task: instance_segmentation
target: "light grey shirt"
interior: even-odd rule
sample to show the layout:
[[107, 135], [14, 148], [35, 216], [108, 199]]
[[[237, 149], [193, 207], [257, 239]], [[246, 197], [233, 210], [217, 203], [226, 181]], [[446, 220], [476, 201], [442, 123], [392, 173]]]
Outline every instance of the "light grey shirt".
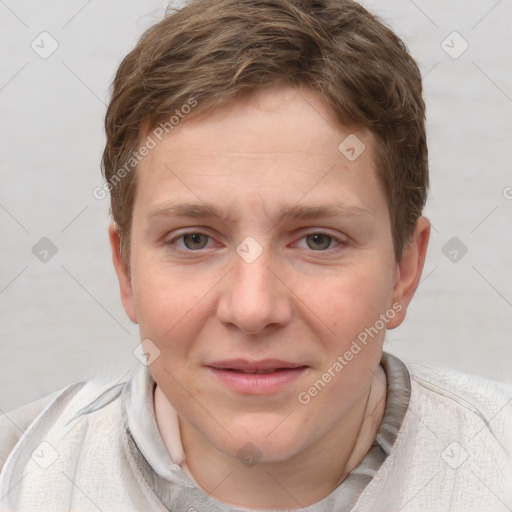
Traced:
[[[36, 511], [123, 512], [150, 511], [164, 512], [168, 510], [189, 512], [242, 510], [222, 503], [206, 494], [188, 474], [176, 416], [174, 442], [168, 453], [156, 424], [153, 403], [154, 382], [147, 368], [141, 365], [129, 378], [106, 382], [97, 380], [74, 384], [43, 401], [0, 418], [0, 510]], [[512, 509], [512, 472], [510, 456], [512, 440], [512, 395], [509, 387], [478, 377], [421, 365], [406, 365], [392, 355], [384, 353], [381, 363], [387, 379], [387, 405], [374, 444], [361, 462], [338, 487], [322, 500], [302, 510], [310, 512], [412, 512], [505, 512]]]

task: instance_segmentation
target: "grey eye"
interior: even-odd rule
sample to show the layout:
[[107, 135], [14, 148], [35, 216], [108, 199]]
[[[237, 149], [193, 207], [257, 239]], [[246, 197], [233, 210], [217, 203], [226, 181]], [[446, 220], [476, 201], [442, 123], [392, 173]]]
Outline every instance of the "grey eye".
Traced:
[[208, 242], [208, 236], [201, 233], [190, 233], [192, 234], [187, 234], [183, 236], [183, 240], [184, 244], [188, 249], [192, 250], [196, 250], [204, 248]]
[[307, 244], [310, 249], [317, 250], [324, 250], [330, 247], [332, 241], [332, 237], [328, 235], [320, 233], [316, 233], [311, 235], [307, 235], [306, 240]]

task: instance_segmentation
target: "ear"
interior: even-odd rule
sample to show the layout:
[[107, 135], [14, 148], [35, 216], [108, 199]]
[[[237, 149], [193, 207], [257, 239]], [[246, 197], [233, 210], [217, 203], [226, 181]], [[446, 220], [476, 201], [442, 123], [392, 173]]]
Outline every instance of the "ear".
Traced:
[[121, 298], [125, 312], [132, 322], [138, 323], [134, 297], [129, 269], [123, 259], [121, 253], [120, 239], [117, 226], [114, 222], [111, 222], [108, 229], [109, 237], [112, 253], [112, 257], [114, 266], [117, 276], [119, 282]]
[[430, 236], [430, 223], [427, 218], [422, 216], [418, 219], [415, 231], [409, 243], [404, 246], [401, 263], [397, 265], [397, 271], [392, 296], [392, 304], [400, 304], [401, 308], [393, 307], [397, 313], [394, 318], [389, 320], [387, 324], [387, 329], [392, 329], [399, 326], [403, 321], [406, 315], [407, 308], [412, 299], [419, 284], [426, 256], [427, 249]]

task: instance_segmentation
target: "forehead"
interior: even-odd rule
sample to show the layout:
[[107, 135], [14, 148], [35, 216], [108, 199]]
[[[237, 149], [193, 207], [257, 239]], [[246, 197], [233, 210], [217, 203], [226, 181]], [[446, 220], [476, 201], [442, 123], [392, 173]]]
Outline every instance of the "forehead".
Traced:
[[217, 201], [219, 207], [236, 204], [236, 210], [255, 206], [258, 201], [276, 205], [281, 209], [307, 199], [311, 206], [319, 206], [324, 202], [341, 200], [348, 207], [364, 209], [368, 206], [374, 206], [385, 197], [377, 180], [372, 153], [373, 139], [368, 130], [357, 130], [342, 125], [326, 107], [318, 95], [310, 90], [285, 87], [272, 87], [252, 94], [232, 104], [217, 109], [207, 115], [192, 115], [187, 120], [186, 115], [174, 129], [162, 138], [139, 166], [135, 207], [139, 210], [153, 210], [164, 203], [168, 206], [174, 201], [182, 200], [211, 203]]
[[191, 110], [189, 114], [184, 116], [171, 132], [176, 140], [181, 136], [204, 137], [206, 142], [219, 130], [229, 130], [229, 137], [218, 138], [212, 142], [225, 154], [250, 153], [263, 157], [286, 152], [291, 158], [304, 152], [323, 154], [326, 148], [338, 147], [340, 137], [353, 134], [369, 143], [373, 140], [371, 133], [367, 129], [349, 127], [338, 120], [335, 114], [314, 90], [304, 87], [292, 87], [284, 85], [274, 85], [269, 87], [247, 93], [236, 101], [205, 112]]

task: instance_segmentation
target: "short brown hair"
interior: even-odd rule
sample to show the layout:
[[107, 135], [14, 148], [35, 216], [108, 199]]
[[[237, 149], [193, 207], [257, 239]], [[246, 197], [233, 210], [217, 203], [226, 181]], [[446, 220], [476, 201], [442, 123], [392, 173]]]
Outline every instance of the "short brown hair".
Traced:
[[137, 176], [125, 164], [137, 151], [143, 137], [163, 119], [170, 116], [193, 98], [197, 105], [194, 112], [205, 111], [234, 101], [243, 94], [277, 83], [311, 88], [321, 97], [341, 123], [369, 129], [375, 141], [374, 156], [377, 171], [387, 196], [396, 261], [400, 261], [404, 245], [410, 238], [425, 204], [428, 186], [428, 161], [421, 77], [418, 67], [399, 37], [356, 2], [348, 0], [194, 0], [181, 9], [174, 11], [144, 33], [136, 46], [123, 60], [113, 81], [112, 94], [105, 121], [107, 141], [102, 160], [103, 172], [111, 193], [111, 213], [118, 228], [124, 260], [129, 264], [129, 242]]

